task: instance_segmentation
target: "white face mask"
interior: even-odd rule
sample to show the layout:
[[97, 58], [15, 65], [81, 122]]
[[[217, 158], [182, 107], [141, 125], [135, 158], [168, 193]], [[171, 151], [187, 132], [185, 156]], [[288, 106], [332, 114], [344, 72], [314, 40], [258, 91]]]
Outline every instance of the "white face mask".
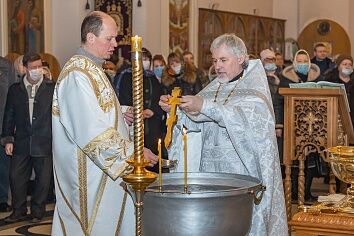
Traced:
[[181, 71], [182, 66], [180, 63], [179, 65], [172, 67], [172, 68], [176, 75], [178, 75]]
[[343, 68], [341, 71], [341, 73], [345, 76], [349, 76], [353, 71], [353, 69], [351, 68]]
[[39, 68], [35, 69], [29, 70], [29, 74], [31, 79], [36, 82], [40, 81], [43, 77], [43, 70], [42, 68]]
[[150, 61], [148, 60], [144, 60], [142, 61], [143, 67], [144, 70], [149, 70], [150, 68]]

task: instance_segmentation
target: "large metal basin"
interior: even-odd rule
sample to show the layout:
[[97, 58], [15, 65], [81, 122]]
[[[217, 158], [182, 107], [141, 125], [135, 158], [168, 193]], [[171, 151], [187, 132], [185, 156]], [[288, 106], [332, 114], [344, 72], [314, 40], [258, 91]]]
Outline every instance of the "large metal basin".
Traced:
[[188, 173], [188, 193], [184, 193], [184, 185], [183, 173], [163, 174], [163, 185], [162, 192], [159, 191], [159, 182], [158, 180], [148, 187], [144, 197], [143, 220], [143, 236], [203, 236], [238, 236], [247, 235], [250, 228], [255, 198], [263, 188], [259, 180], [255, 178], [248, 176], [232, 174], [214, 173]]

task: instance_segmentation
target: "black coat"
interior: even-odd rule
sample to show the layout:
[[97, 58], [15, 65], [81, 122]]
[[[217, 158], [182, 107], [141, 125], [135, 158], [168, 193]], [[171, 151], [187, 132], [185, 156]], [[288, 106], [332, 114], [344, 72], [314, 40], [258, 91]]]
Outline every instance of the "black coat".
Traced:
[[0, 56], [0, 135], [2, 131], [3, 116], [6, 102], [6, 99], [9, 87], [15, 82], [15, 71], [12, 63], [6, 59]]
[[345, 87], [347, 95], [350, 108], [350, 114], [353, 126], [354, 124], [354, 74], [353, 72], [350, 76], [350, 80], [346, 83], [342, 81], [339, 77], [339, 73], [338, 68], [335, 68], [325, 75], [325, 80], [331, 82], [336, 83], [340, 83], [345, 85]]
[[[144, 143], [146, 147], [156, 154], [158, 153], [157, 147], [158, 139], [161, 138], [162, 139], [164, 129], [163, 118], [164, 113], [158, 103], [162, 94], [162, 90], [161, 85], [156, 77], [152, 71], [144, 71], [143, 78], [143, 98], [144, 102], [143, 109], [149, 109], [153, 111], [154, 115], [152, 117], [144, 119], [144, 137], [145, 135]], [[119, 101], [121, 105], [133, 106], [132, 76], [131, 69], [123, 71], [122, 79], [119, 86]]]
[[37, 91], [34, 99], [33, 110], [32, 124], [30, 123], [28, 95], [23, 81], [13, 84], [9, 89], [5, 109], [3, 124], [3, 131], [1, 141], [4, 146], [7, 143], [14, 143], [13, 155], [29, 155], [37, 157], [51, 156], [52, 152], [52, 129], [51, 114], [52, 100], [54, 88], [54, 84], [51, 80], [44, 79]]
[[180, 87], [182, 91], [182, 95], [195, 95], [200, 92], [203, 88], [201, 80], [201, 75], [197, 70], [195, 67], [187, 66], [183, 66], [182, 69], [181, 73], [176, 75], [172, 72], [171, 74], [171, 69], [165, 69], [163, 72], [161, 80], [162, 86], [162, 93], [165, 94], [171, 94], [173, 89], [176, 87]]

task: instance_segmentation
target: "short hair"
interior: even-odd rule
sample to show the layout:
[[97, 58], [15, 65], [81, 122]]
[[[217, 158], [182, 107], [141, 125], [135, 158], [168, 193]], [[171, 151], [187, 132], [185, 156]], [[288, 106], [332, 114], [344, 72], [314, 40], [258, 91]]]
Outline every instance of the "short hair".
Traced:
[[225, 45], [230, 52], [236, 57], [238, 58], [244, 55], [245, 59], [245, 60], [242, 66], [244, 69], [247, 68], [248, 64], [248, 58], [247, 49], [243, 41], [238, 37], [234, 34], [230, 34], [226, 33], [217, 37], [212, 43], [210, 47], [210, 51], [212, 52], [216, 49], [222, 47], [220, 46]]
[[34, 52], [29, 52], [24, 55], [22, 60], [23, 66], [27, 68], [28, 67], [28, 63], [33, 62], [39, 60], [41, 60], [41, 56], [38, 53]]
[[152, 60], [153, 63], [155, 60], [157, 60], [161, 61], [164, 66], [166, 66], [166, 63], [164, 58], [161, 54], [158, 54], [154, 55], [154, 56]]
[[151, 60], [152, 62], [152, 54], [151, 53], [147, 48], [143, 47], [142, 50], [142, 56], [144, 57], [148, 57], [150, 62]]
[[168, 63], [168, 65], [172, 63], [173, 62], [181, 62], [182, 64], [183, 60], [180, 54], [175, 52], [173, 52], [169, 54], [167, 59]]
[[192, 55], [194, 57], [193, 53], [187, 50], [185, 51], [184, 51], [182, 55], [183, 57], [187, 55]]
[[281, 53], [277, 52], [276, 51], [275, 56], [282, 56], [283, 58], [283, 55]]
[[98, 36], [102, 29], [103, 19], [102, 21], [102, 16], [99, 12], [95, 11], [86, 16], [83, 21], [81, 25], [81, 43], [85, 44], [87, 41], [87, 35], [88, 33], [92, 33], [96, 36]]
[[316, 51], [318, 47], [325, 47], [326, 48], [325, 44], [321, 43], [317, 43], [316, 45], [315, 43], [314, 50], [315, 51]]

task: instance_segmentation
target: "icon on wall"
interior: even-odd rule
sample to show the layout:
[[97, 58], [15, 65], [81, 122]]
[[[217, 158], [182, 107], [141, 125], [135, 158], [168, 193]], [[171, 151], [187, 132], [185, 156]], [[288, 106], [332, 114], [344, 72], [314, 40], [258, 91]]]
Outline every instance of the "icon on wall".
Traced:
[[126, 59], [130, 59], [130, 41], [132, 34], [132, 0], [95, 0], [95, 10], [97, 10], [105, 12], [112, 17], [115, 21], [117, 25], [118, 29], [118, 34], [116, 39], [119, 46], [115, 49], [114, 57], [119, 57], [112, 60], [115, 61], [119, 59], [117, 58], [123, 57]]
[[328, 34], [330, 32], [331, 28], [330, 23], [327, 21], [321, 21], [318, 26], [317, 28], [317, 32], [321, 35], [323, 36]]
[[285, 41], [285, 45], [284, 60], [291, 61], [293, 61], [293, 59], [296, 53], [299, 49], [299, 47], [298, 43], [295, 39], [291, 38], [287, 38]]
[[44, 28], [43, 21], [44, 17], [43, 10], [43, 0], [7, 0], [8, 18], [8, 49], [9, 53], [14, 53], [23, 54], [29, 51], [31, 51], [39, 53], [44, 52]]

